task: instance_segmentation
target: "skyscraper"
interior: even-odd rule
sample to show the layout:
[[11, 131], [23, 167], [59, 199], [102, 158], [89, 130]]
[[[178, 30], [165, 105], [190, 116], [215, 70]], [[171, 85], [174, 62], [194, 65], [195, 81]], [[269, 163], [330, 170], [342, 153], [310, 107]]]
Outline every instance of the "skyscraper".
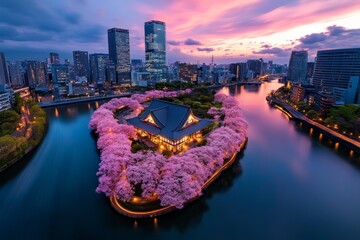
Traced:
[[96, 53], [94, 54], [90, 54], [91, 75], [91, 77], [92, 81], [97, 83], [98, 84], [103, 84], [106, 80], [106, 66], [109, 61], [109, 55], [107, 54]]
[[164, 22], [158, 21], [152, 20], [154, 21], [145, 22], [144, 26], [145, 34], [145, 61], [146, 59], [145, 65], [146, 69], [151, 75], [154, 80], [157, 81], [163, 80], [165, 78], [166, 64], [166, 28]]
[[301, 83], [305, 81], [306, 80], [307, 70], [308, 52], [306, 51], [292, 51], [291, 56], [289, 63], [288, 74], [288, 79], [291, 81], [295, 83]]
[[86, 77], [88, 80], [89, 76], [89, 65], [88, 52], [86, 51], [73, 51], [73, 56], [75, 72], [76, 77]]
[[[343, 99], [345, 103], [360, 103], [360, 48], [353, 48], [351, 49], [344, 49], [326, 50], [318, 51], [316, 60], [314, 73], [313, 82], [316, 88], [320, 90], [324, 88], [333, 88], [334, 93], [338, 93], [342, 92], [344, 99]], [[337, 101], [341, 100], [337, 96]]]
[[5, 58], [4, 53], [0, 52], [0, 84], [7, 84], [11, 83], [9, 82], [9, 78], [7, 64]]
[[26, 85], [31, 87], [35, 87], [41, 85], [46, 85], [48, 81], [47, 69], [46, 64], [45, 62], [35, 61], [27, 61], [25, 62], [26, 70], [26, 75], [25, 73], [26, 81]]
[[20, 86], [24, 85], [24, 71], [20, 62], [16, 62], [14, 63], [10, 63], [9, 66], [9, 75], [11, 83], [11, 85], [16, 86]]
[[129, 34], [129, 30], [121, 29], [117, 28], [108, 29], [108, 41], [109, 57], [114, 63], [116, 67], [117, 77], [119, 84], [130, 84], [131, 79], [130, 66], [130, 53]]

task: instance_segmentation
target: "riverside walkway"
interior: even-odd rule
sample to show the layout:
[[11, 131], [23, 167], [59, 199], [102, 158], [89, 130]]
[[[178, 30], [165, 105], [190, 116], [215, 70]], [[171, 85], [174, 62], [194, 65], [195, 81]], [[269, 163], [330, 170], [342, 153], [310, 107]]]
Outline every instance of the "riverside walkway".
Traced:
[[360, 142], [348, 137], [333, 130], [325, 126], [324, 125], [312, 120], [303, 114], [296, 110], [291, 106], [281, 101], [276, 99], [272, 99], [269, 104], [280, 106], [281, 108], [280, 110], [287, 112], [290, 119], [293, 119], [304, 123], [311, 127], [313, 127], [317, 129], [325, 135], [337, 141], [338, 141], [349, 148], [360, 154]]

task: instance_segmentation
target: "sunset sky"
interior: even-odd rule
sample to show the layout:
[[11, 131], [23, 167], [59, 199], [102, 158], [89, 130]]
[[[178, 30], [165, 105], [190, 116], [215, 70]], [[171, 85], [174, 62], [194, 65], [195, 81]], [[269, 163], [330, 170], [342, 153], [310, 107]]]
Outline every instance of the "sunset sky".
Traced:
[[310, 60], [316, 55], [316, 51], [322, 49], [360, 47], [360, 1], [356, 0], [131, 0], [27, 0], [0, 0], [0, 52], [5, 52], [6, 59], [11, 61], [29, 59], [44, 60], [50, 52], [59, 52], [62, 63], [65, 58], [72, 58], [72, 50], [84, 50], [90, 53], [107, 53], [107, 29], [114, 27], [130, 29], [131, 58], [144, 58], [144, 22], [152, 19], [166, 22], [167, 38], [167, 60], [169, 64], [175, 61], [209, 63], [213, 54], [216, 63], [239, 62], [259, 57], [279, 63], [288, 63], [291, 50], [309, 50]]

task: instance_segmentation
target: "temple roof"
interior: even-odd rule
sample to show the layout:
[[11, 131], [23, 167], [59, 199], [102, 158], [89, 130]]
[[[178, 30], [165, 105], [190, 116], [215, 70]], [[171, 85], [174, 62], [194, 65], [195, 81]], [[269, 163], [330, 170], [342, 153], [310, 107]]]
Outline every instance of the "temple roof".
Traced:
[[149, 133], [162, 136], [171, 140], [176, 140], [196, 132], [208, 126], [211, 122], [210, 120], [202, 119], [198, 118], [194, 116], [190, 108], [190, 107], [166, 101], [160, 100], [153, 100], [140, 116], [127, 120], [129, 124], [144, 130]]

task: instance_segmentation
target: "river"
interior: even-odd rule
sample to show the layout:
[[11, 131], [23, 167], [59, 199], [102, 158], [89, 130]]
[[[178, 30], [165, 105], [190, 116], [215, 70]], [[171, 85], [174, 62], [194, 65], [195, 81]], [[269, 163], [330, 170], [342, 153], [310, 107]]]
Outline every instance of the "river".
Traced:
[[46, 109], [49, 121], [47, 134], [39, 147], [28, 157], [7, 170], [0, 175], [0, 239], [182, 239], [360, 239], [360, 176], [359, 159], [347, 150], [342, 148], [309, 129], [289, 120], [279, 110], [269, 107], [265, 99], [266, 94], [281, 86], [276, 82], [264, 84], [259, 87], [248, 86], [225, 88], [221, 90], [237, 97], [245, 118], [249, 124], [248, 136], [249, 140], [246, 148], [232, 167], [205, 192], [201, 198], [179, 211], [153, 219], [133, 220], [116, 213], [111, 207], [107, 198], [95, 192], [99, 159], [99, 153], [96, 148], [96, 140], [91, 134], [87, 126], [93, 112], [102, 102], [83, 103]]

